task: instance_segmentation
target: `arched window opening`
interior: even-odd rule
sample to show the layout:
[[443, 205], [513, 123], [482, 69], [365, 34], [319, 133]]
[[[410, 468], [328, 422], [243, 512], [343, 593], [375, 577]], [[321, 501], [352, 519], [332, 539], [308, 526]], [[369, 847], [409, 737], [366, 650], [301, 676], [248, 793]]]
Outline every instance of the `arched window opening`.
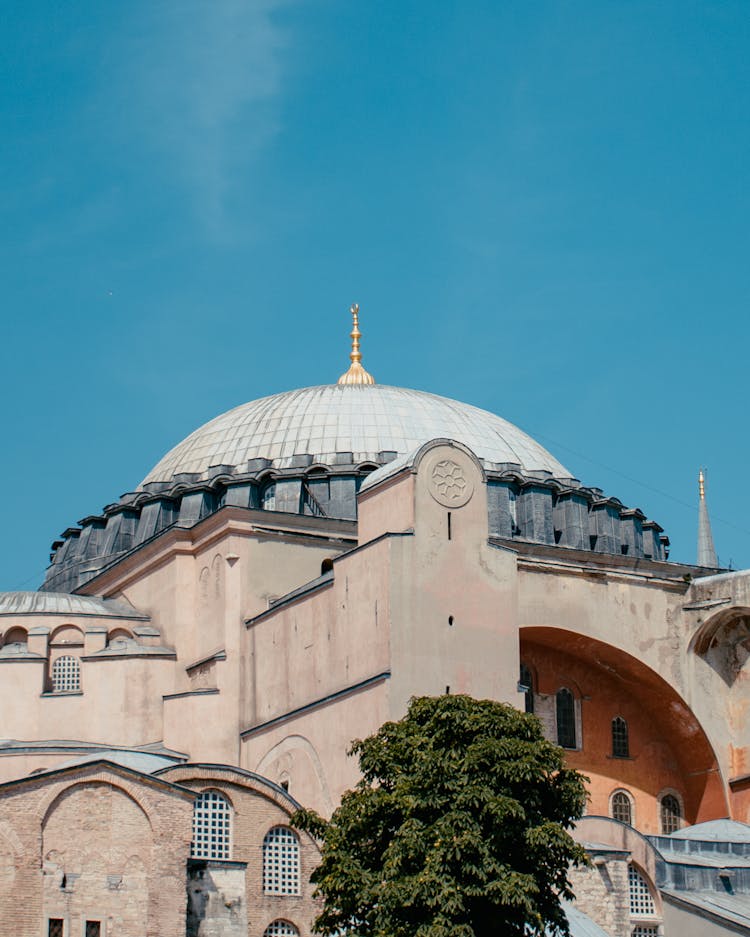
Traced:
[[557, 742], [562, 748], [576, 749], [575, 703], [573, 695], [567, 688], [560, 688], [556, 695]]
[[270, 482], [262, 488], [261, 499], [261, 505], [262, 509], [272, 511], [276, 509], [276, 486], [275, 482]]
[[655, 905], [651, 891], [645, 878], [635, 866], [631, 865], [628, 868], [630, 912], [631, 917], [654, 917], [656, 913]]
[[289, 922], [284, 920], [277, 920], [270, 923], [264, 932], [264, 937], [298, 937], [299, 932], [295, 926]]
[[12, 627], [7, 633], [3, 642], [4, 646], [13, 645], [28, 645], [28, 635], [26, 629], [19, 627]]
[[525, 713], [534, 713], [534, 695], [533, 678], [530, 669], [522, 662], [520, 666], [519, 686], [519, 690], [523, 691], [525, 696]]
[[51, 675], [52, 693], [80, 692], [80, 662], [78, 658], [71, 655], [63, 655], [55, 659], [52, 666]]
[[195, 800], [193, 812], [193, 836], [191, 846], [191, 856], [197, 858], [226, 860], [230, 859], [231, 845], [231, 817], [232, 811], [230, 803], [220, 792], [213, 790], [206, 790]]
[[278, 826], [268, 831], [263, 842], [263, 889], [265, 894], [274, 895], [300, 895], [300, 850], [298, 836], [288, 827]]
[[670, 835], [681, 828], [682, 812], [680, 803], [675, 795], [667, 794], [661, 798], [660, 809], [661, 831], [662, 835]]
[[613, 719], [611, 728], [612, 734], [612, 757], [629, 758], [629, 739], [627, 722], [623, 718], [618, 716]]
[[627, 824], [632, 826], [632, 802], [630, 797], [625, 791], [618, 791], [613, 794], [611, 801], [611, 815], [613, 819]]
[[115, 641], [132, 639], [133, 635], [128, 629], [118, 627], [109, 632], [108, 643], [111, 643]]
[[69, 624], [65, 624], [56, 629], [51, 635], [49, 641], [50, 647], [77, 646], [83, 646], [84, 642], [83, 632], [77, 626]]
[[333, 558], [325, 558], [321, 564], [321, 575], [324, 575], [329, 572], [333, 571]]

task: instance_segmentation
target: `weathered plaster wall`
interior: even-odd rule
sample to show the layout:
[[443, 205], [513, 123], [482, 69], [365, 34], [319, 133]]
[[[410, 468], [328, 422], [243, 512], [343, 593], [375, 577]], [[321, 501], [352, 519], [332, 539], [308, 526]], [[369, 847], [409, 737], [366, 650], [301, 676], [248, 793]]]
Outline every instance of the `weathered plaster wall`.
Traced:
[[365, 544], [385, 533], [402, 532], [413, 529], [415, 521], [414, 512], [414, 476], [411, 471], [407, 471], [388, 480], [375, 488], [362, 492], [358, 498], [358, 539], [360, 544]]
[[345, 791], [353, 788], [360, 778], [357, 759], [347, 755], [352, 741], [372, 734], [389, 718], [388, 679], [384, 678], [323, 705], [246, 735], [243, 740], [241, 756], [242, 766], [269, 778], [279, 784], [288, 784], [289, 791], [298, 801], [325, 816], [330, 816]]
[[391, 678], [390, 699], [392, 719], [403, 716], [411, 696], [446, 693], [463, 693], [517, 703], [518, 659], [516, 554], [488, 544], [486, 486], [480, 466], [462, 446], [443, 444], [423, 449], [415, 480], [415, 536], [394, 541], [391, 581]]

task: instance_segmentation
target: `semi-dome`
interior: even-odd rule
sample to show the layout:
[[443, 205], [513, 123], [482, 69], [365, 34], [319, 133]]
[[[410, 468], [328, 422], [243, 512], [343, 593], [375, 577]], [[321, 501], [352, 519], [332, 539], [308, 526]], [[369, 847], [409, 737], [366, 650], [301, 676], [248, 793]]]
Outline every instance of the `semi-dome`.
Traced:
[[434, 438], [451, 438], [466, 444], [484, 463], [517, 463], [523, 472], [547, 471], [557, 478], [569, 478], [571, 473], [534, 439], [509, 422], [485, 410], [426, 392], [377, 384], [338, 384], [311, 387], [277, 394], [243, 404], [207, 422], [167, 453], [143, 480], [140, 487], [155, 482], [168, 482], [184, 472], [210, 478], [212, 467], [229, 466], [240, 472], [251, 459], [266, 459], [279, 470], [299, 464], [300, 456], [309, 456], [312, 463], [334, 464], [341, 453], [351, 453], [353, 463], [382, 462], [384, 453], [401, 455]]

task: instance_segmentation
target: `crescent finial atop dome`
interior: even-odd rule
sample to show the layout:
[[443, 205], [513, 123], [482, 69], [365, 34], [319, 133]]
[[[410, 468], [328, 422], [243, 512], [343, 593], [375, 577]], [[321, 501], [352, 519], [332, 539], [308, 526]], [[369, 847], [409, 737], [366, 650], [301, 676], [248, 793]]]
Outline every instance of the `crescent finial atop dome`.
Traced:
[[371, 385], [376, 383], [374, 377], [365, 370], [361, 363], [361, 356], [359, 340], [361, 336], [358, 324], [359, 305], [355, 302], [350, 308], [353, 320], [353, 328], [350, 334], [352, 341], [352, 350], [350, 354], [351, 364], [348, 370], [339, 378], [337, 383], [341, 385]]

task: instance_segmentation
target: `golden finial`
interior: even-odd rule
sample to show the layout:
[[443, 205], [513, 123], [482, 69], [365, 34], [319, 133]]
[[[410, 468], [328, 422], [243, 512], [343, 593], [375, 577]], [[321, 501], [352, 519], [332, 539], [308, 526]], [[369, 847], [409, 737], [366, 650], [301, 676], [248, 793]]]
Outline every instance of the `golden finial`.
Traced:
[[361, 333], [359, 329], [358, 320], [359, 306], [355, 302], [350, 308], [353, 321], [353, 328], [350, 334], [352, 341], [352, 350], [350, 354], [351, 364], [349, 368], [338, 380], [338, 384], [347, 385], [368, 385], [375, 384], [375, 379], [363, 367], [361, 363], [360, 341]]
[[705, 500], [705, 477], [703, 468], [700, 468], [698, 481], [699, 487], [699, 495], [701, 500]]

